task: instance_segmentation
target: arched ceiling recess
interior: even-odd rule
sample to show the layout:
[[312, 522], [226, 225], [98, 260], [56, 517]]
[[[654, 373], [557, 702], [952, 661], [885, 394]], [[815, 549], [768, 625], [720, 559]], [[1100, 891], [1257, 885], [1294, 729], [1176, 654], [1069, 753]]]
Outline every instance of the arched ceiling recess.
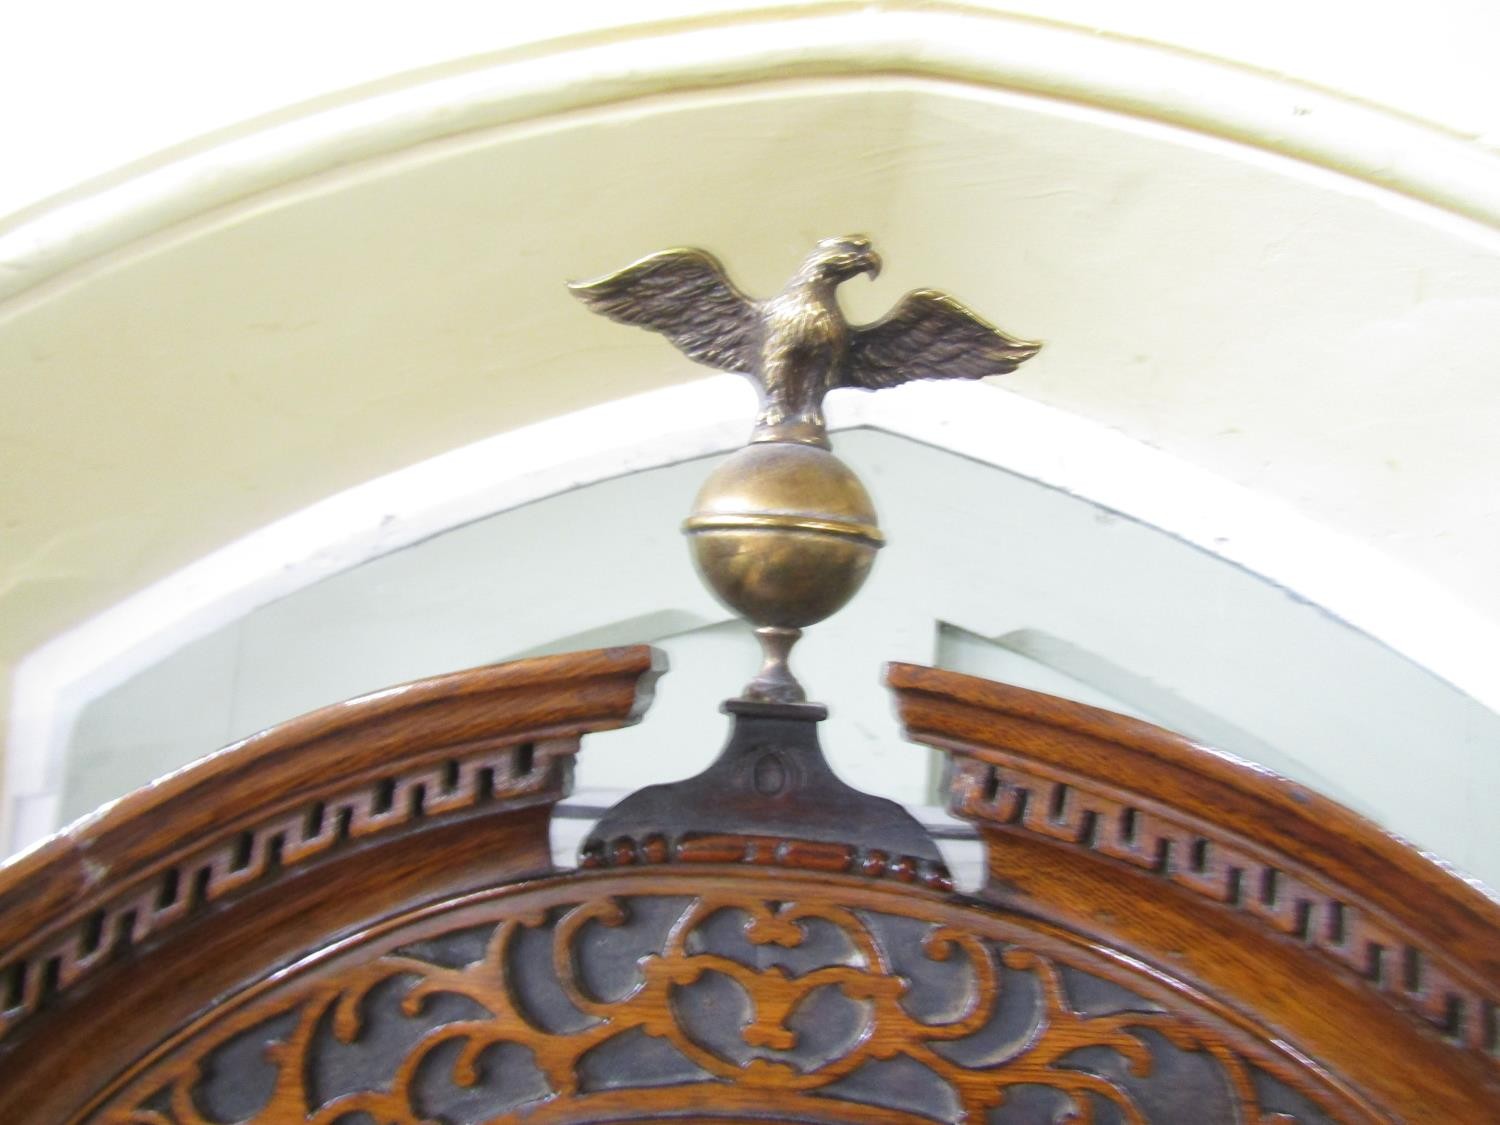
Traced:
[[[1394, 562], [1389, 600], [1418, 605], [1410, 589], [1435, 587], [1481, 622], [1499, 617], [1500, 518], [1491, 499], [1500, 461], [1488, 429], [1500, 392], [1483, 361], [1500, 347], [1500, 158], [1447, 133], [1351, 101], [1218, 62], [1064, 27], [970, 10], [828, 7], [661, 26], [498, 56], [275, 120], [23, 216], [0, 233], [0, 368], [13, 385], [2, 441], [11, 460], [0, 620], [7, 668], [83, 620], [222, 544], [340, 490], [495, 432], [697, 375], [656, 342], [587, 321], [555, 284], [677, 241], [715, 247], [752, 292], [774, 288], [813, 237], [856, 228], [877, 233], [892, 269], [872, 290], [849, 294], [856, 317], [874, 316], [910, 284], [941, 284], [1049, 350], [1010, 385], [1017, 393], [1087, 417], [1260, 494]], [[1479, 631], [1446, 635], [1446, 675], [1481, 700], [1497, 694]], [[46, 716], [17, 692], [11, 709], [12, 754]]]
[[[928, 755], [902, 741], [879, 675], [885, 660], [937, 663], [1136, 714], [1339, 798], [1468, 872], [1493, 879], [1500, 863], [1500, 830], [1483, 798], [1500, 782], [1500, 759], [1482, 752], [1500, 738], [1500, 717], [1390, 647], [1450, 654], [1437, 630], [1462, 635], [1462, 608], [1404, 578], [1379, 556], [1228, 483], [1075, 417], [986, 386], [917, 384], [877, 396], [841, 392], [830, 400], [836, 448], [874, 487], [890, 542], [860, 598], [799, 643], [795, 662], [810, 691], [833, 706], [824, 734], [833, 763], [850, 782], [913, 805], [931, 801]], [[49, 645], [21, 671], [31, 698], [54, 698], [57, 738], [9, 786], [25, 827], [54, 806], [53, 824], [118, 796], [218, 745], [312, 708], [439, 671], [543, 652], [649, 640], [667, 649], [674, 665], [645, 724], [602, 742], [580, 762], [580, 785], [618, 789], [685, 776], [705, 764], [724, 735], [713, 702], [736, 692], [756, 665], [753, 642], [694, 578], [677, 526], [718, 452], [739, 446], [753, 397], [744, 381], [726, 376], [647, 393], [496, 437], [356, 488], [228, 547]], [[1433, 745], [1418, 786], [1404, 767], [1417, 740]], [[1384, 644], [1333, 616], [1342, 609], [1390, 639]], [[1411, 601], [1381, 616], [1393, 584]], [[90, 680], [65, 679], [93, 660]]]

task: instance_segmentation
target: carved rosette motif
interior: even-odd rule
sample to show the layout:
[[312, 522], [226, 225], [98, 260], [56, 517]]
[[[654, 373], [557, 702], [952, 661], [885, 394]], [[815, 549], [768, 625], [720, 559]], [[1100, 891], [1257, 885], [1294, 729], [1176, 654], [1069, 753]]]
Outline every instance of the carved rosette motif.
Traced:
[[1162, 1108], [1204, 1122], [1322, 1120], [1350, 1109], [1322, 1077], [1278, 1057], [1183, 996], [1168, 1005], [1129, 986], [1160, 986], [984, 911], [923, 899], [821, 894], [814, 888], [724, 880], [713, 892], [617, 877], [591, 894], [589, 883], [494, 897], [480, 908], [400, 927], [364, 960], [349, 960], [255, 996], [191, 1030], [102, 1107], [102, 1120], [133, 1125], [220, 1125], [233, 1121], [301, 1121], [330, 1125], [406, 1122], [629, 1120], [710, 1107], [718, 1119], [949, 1121], [1148, 1121]]

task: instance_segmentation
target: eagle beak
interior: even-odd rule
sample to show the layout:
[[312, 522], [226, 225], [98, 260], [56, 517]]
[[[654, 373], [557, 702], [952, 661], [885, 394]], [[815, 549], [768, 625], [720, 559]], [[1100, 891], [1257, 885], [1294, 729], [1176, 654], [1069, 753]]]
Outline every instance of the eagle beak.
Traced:
[[865, 255], [865, 260], [866, 264], [864, 272], [867, 272], [872, 280], [878, 277], [881, 271], [882, 263], [880, 256], [872, 250]]

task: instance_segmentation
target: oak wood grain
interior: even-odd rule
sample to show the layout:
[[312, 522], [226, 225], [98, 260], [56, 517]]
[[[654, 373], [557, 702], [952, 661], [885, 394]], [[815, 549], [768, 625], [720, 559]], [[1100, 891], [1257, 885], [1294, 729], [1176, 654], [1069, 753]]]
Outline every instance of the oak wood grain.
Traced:
[[633, 722], [644, 710], [663, 661], [651, 648], [633, 647], [522, 661], [418, 681], [313, 712], [228, 747], [71, 825], [39, 847], [0, 867], [0, 1033], [7, 1032], [54, 995], [64, 991], [129, 946], [181, 924], [224, 895], [285, 882], [288, 872], [368, 837], [405, 830], [482, 805], [513, 811], [530, 803], [551, 805], [566, 792], [579, 736]]
[[986, 898], [1010, 908], [1054, 919], [1262, 1014], [1291, 1040], [1414, 1121], [1444, 1105], [1457, 1121], [1500, 1116], [1500, 1044], [1496, 1040], [1496, 1007], [1500, 997], [1500, 902], [1361, 816], [1299, 785], [1143, 722], [1073, 702], [950, 672], [898, 664], [887, 670], [907, 735], [952, 755], [947, 794], [953, 812], [977, 825], [988, 848]]
[[[6, 986], [0, 1052], [0, 1122], [196, 1125], [219, 1122], [435, 1121], [434, 1089], [468, 1102], [466, 1121], [983, 1121], [993, 1109], [1088, 1118], [1108, 1104], [1123, 1121], [1483, 1121], [1500, 1119], [1495, 1012], [1500, 908], [1484, 894], [1350, 811], [1284, 780], [1137, 721], [1024, 690], [900, 664], [889, 675], [909, 734], [949, 753], [952, 810], [975, 824], [988, 850], [986, 885], [967, 897], [899, 849], [885, 851], [850, 805], [821, 809], [817, 840], [743, 824], [716, 834], [652, 824], [588, 850], [581, 870], [554, 870], [546, 833], [582, 737], [638, 717], [661, 662], [649, 648], [629, 648], [526, 661], [428, 680], [315, 713], [233, 746], [75, 826], [0, 872], [0, 982]], [[507, 1082], [479, 1081], [503, 1056]]]

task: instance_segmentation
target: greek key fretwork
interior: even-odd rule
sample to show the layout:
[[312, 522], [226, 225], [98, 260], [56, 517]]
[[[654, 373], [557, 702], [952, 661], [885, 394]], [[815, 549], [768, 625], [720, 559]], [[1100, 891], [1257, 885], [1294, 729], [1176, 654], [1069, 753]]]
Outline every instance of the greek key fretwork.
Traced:
[[562, 797], [563, 783], [554, 763], [570, 759], [577, 749], [577, 738], [540, 740], [461, 753], [426, 768], [391, 775], [342, 788], [252, 826], [210, 838], [189, 857], [149, 873], [118, 896], [0, 967], [0, 1039], [54, 995], [65, 991], [120, 951], [166, 930], [227, 895], [305, 864], [350, 841], [370, 837], [489, 802]]
[[1442, 953], [1405, 930], [1396, 920], [1354, 900], [1311, 873], [1223, 829], [1213, 828], [1108, 794], [1082, 777], [991, 764], [971, 758], [957, 758], [950, 776], [949, 806], [957, 816], [1083, 848], [1157, 874], [1208, 899], [1245, 912], [1270, 929], [1301, 942], [1364, 978], [1373, 988], [1422, 1017], [1451, 1042], [1474, 1052], [1492, 1064], [1500, 1063], [1500, 1012], [1494, 999], [1461, 984]]

